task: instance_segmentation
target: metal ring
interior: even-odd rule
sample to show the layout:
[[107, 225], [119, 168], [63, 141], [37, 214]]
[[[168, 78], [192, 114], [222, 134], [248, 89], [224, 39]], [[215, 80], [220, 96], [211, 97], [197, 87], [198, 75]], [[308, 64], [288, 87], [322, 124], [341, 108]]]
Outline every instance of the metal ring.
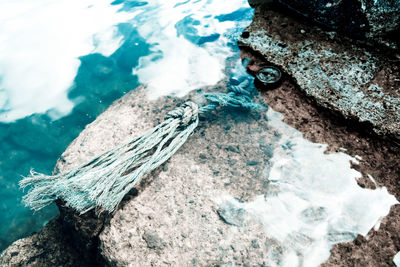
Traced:
[[261, 65], [255, 76], [258, 81], [259, 82], [263, 85], [269, 87], [276, 85], [281, 81], [282, 76], [282, 72], [276, 67], [269, 65]]

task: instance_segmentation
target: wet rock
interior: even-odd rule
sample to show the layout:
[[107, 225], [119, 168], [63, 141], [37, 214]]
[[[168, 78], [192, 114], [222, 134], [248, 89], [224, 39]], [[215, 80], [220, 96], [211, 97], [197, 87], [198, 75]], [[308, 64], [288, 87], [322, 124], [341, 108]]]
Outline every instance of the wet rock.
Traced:
[[361, 3], [356, 0], [346, 1], [341, 0], [337, 1], [327, 1], [293, 0], [278, 0], [280, 3], [284, 4], [303, 15], [311, 18], [316, 21], [334, 29], [339, 29], [361, 36], [365, 35], [369, 28], [369, 25], [366, 17], [362, 11]]
[[0, 261], [0, 266], [41, 266], [45, 267], [56, 266], [91, 266], [91, 263], [82, 259], [80, 253], [66, 241], [66, 234], [62, 229], [59, 217], [50, 222], [38, 233], [34, 233], [29, 237], [16, 241], [1, 254]]
[[[380, 1], [368, 0], [290, 0], [277, 0], [275, 1], [302, 15], [311, 19], [316, 22], [334, 30], [338, 30], [349, 34], [353, 37], [374, 39], [378, 41], [382, 41], [381, 37], [389, 35], [400, 30], [400, 2], [396, 0], [382, 0]], [[253, 1], [249, 1], [253, 6], [267, 3], [272, 1]]]
[[219, 208], [217, 212], [220, 217], [226, 224], [236, 226], [244, 226], [245, 224], [246, 218], [246, 214], [244, 210], [245, 209], [238, 208], [233, 205], [229, 202], [224, 202]]
[[[398, 64], [394, 61], [365, 48], [358, 47], [335, 33], [327, 33], [303, 21], [264, 7], [257, 6], [252, 24], [246, 30], [250, 33], [248, 38], [239, 38], [240, 46], [247, 47], [262, 54], [267, 61], [279, 66], [290, 76], [295, 80], [301, 90], [316, 101], [319, 105], [340, 114], [350, 120], [359, 122], [363, 128], [370, 129], [379, 134], [400, 139], [400, 95], [398, 89], [400, 85], [398, 79], [400, 72]], [[302, 29], [306, 34], [300, 33]]]

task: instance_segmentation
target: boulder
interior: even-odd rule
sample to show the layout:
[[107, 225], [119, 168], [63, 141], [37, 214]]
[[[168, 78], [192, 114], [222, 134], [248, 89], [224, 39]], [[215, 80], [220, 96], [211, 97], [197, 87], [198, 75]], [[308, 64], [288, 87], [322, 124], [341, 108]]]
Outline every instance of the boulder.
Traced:
[[[268, 121], [264, 118], [265, 114], [226, 110], [202, 119], [198, 128], [188, 141], [168, 162], [143, 179], [137, 190], [126, 196], [117, 211], [110, 218], [99, 220], [95, 227], [88, 218], [82, 219], [70, 212], [63, 213], [72, 228], [92, 241], [97, 239], [98, 250], [106, 265], [113, 266], [181, 266], [196, 265], [200, 266], [236, 263], [240, 265], [259, 265], [263, 263], [265, 252], [271, 249], [266, 242], [251, 246], [257, 240], [267, 240], [267, 235], [258, 223], [246, 222], [246, 227], [238, 227], [230, 223], [223, 206], [218, 205], [223, 195], [232, 195], [244, 201], [262, 193], [268, 185], [267, 181], [261, 178], [275, 143], [268, 140], [277, 140], [279, 134], [269, 130]], [[99, 153], [142, 133], [160, 122], [167, 111], [182, 103], [184, 99], [162, 98], [156, 101], [148, 101], [143, 88], [139, 88], [117, 101], [82, 132], [63, 154], [63, 161], [59, 161], [57, 166], [60, 171], [77, 166]]]
[[67, 240], [68, 234], [63, 230], [61, 217], [57, 217], [51, 221], [38, 233], [34, 233], [29, 237], [18, 240], [11, 245], [4, 251], [2, 253], [0, 259], [0, 266], [40, 266], [44, 267], [61, 266], [66, 267], [87, 266], [91, 266], [90, 263], [82, 259], [80, 254]]

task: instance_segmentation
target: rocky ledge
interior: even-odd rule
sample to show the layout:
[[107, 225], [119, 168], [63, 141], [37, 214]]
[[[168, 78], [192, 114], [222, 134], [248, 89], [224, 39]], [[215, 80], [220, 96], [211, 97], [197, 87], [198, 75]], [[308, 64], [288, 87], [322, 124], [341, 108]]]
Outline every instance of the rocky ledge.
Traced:
[[278, 11], [276, 5], [266, 4], [262, 5], [255, 3], [255, 14], [252, 22], [239, 40], [239, 44], [261, 54], [267, 62], [277, 65], [286, 72], [306, 95], [314, 99], [317, 104], [344, 116], [347, 120], [360, 123], [365, 129], [371, 129], [376, 133], [394, 139], [400, 140], [400, 62], [398, 58], [383, 55], [377, 52], [377, 49], [355, 45], [355, 41], [334, 32], [327, 32], [311, 24], [300, 17], [295, 17]]

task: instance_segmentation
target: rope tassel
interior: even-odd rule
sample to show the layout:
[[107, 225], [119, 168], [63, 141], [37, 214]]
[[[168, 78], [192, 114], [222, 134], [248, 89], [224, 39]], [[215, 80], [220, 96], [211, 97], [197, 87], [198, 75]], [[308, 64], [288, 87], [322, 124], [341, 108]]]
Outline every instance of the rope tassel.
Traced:
[[39, 210], [59, 198], [64, 200], [67, 206], [74, 208], [82, 214], [99, 207], [109, 212], [113, 212], [123, 198], [140, 180], [143, 176], [149, 173], [169, 159], [184, 143], [197, 126], [199, 120], [198, 116], [199, 110], [198, 105], [189, 101], [179, 107], [169, 112], [162, 123], [147, 132], [143, 135], [113, 149], [74, 169], [56, 175], [50, 176], [38, 173], [32, 171], [30, 176], [25, 178], [19, 183], [22, 188], [30, 186], [30, 190], [23, 198], [24, 204], [35, 210]]
[[51, 176], [33, 172], [19, 183], [21, 188], [30, 187], [29, 191], [23, 198], [24, 204], [35, 210], [39, 210], [58, 199], [64, 200], [66, 206], [73, 208], [82, 214], [92, 210], [113, 212], [126, 194], [140, 181], [142, 177], [149, 173], [169, 159], [185, 142], [197, 126], [199, 121], [199, 113], [211, 112], [220, 106], [250, 110], [264, 110], [265, 107], [252, 101], [250, 93], [244, 87], [250, 86], [248, 81], [236, 86], [231, 87], [228, 93], [208, 93], [203, 95], [209, 104], [201, 107], [190, 101], [167, 113], [164, 122], [129, 142], [112, 149], [91, 160], [91, 161], [71, 170]]

